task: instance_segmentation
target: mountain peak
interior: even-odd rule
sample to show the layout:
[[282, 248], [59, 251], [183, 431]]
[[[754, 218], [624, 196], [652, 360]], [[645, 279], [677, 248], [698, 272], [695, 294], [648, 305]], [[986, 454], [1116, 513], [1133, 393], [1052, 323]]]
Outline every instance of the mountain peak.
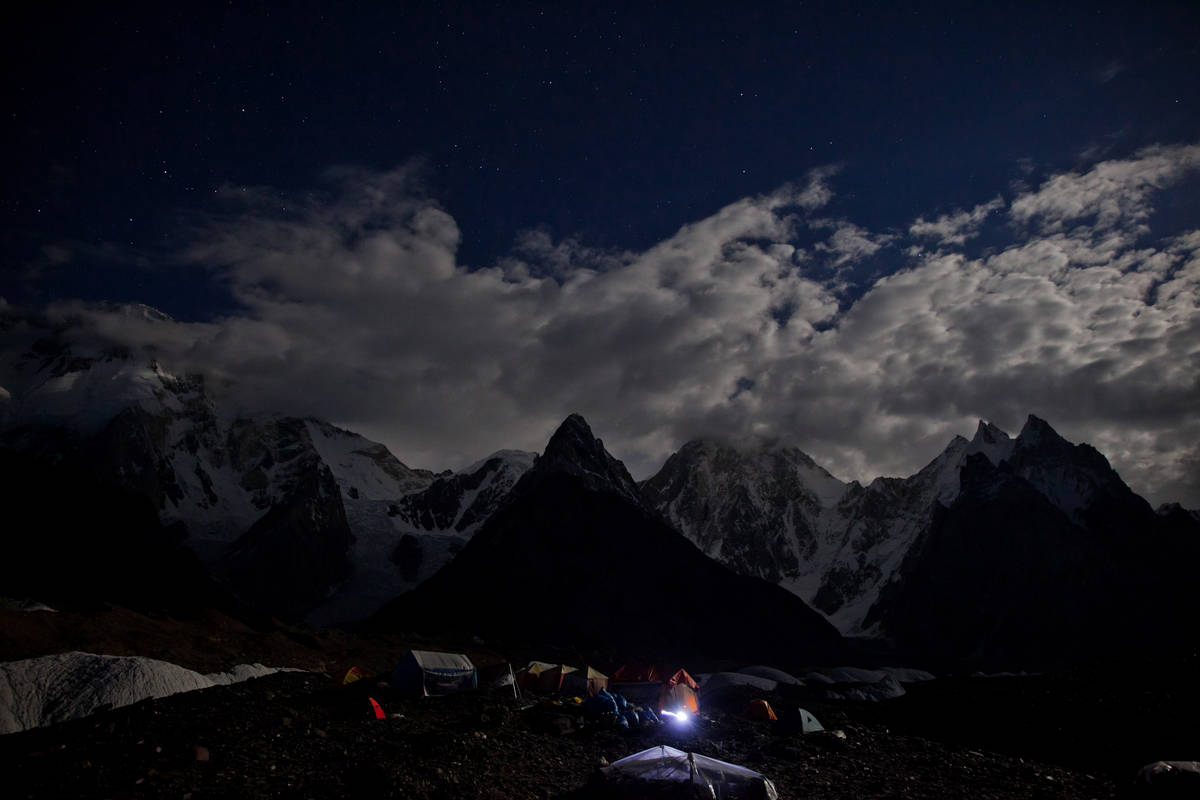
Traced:
[[571, 413], [557, 428], [547, 444], [543, 456], [543, 460], [555, 460], [565, 458], [575, 461], [584, 461], [597, 458], [604, 452], [603, 442], [595, 436], [585, 419], [579, 413]]
[[594, 435], [586, 420], [579, 414], [573, 413], [562, 422], [547, 444], [544, 453], [536, 462], [530, 473], [531, 479], [556, 473], [565, 473], [582, 479], [587, 486], [594, 490], [614, 492], [625, 496], [638, 505], [642, 505], [642, 499], [635, 483], [623, 464], [608, 453], [602, 441]]
[[972, 443], [978, 445], [990, 445], [1008, 441], [1010, 438], [1006, 432], [990, 422], [980, 419]]
[[1047, 445], [1051, 446], [1060, 445], [1067, 445], [1066, 440], [1054, 430], [1048, 422], [1030, 413], [1016, 440], [1018, 447], [1031, 448]]

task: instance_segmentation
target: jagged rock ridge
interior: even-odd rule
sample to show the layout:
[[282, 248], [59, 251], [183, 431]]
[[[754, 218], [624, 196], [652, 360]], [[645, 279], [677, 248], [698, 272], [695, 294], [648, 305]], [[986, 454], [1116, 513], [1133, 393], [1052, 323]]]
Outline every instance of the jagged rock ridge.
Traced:
[[505, 503], [452, 562], [427, 581], [383, 609], [374, 621], [383, 628], [416, 631], [451, 631], [503, 642], [555, 642], [581, 650], [637, 652], [648, 658], [703, 653], [731, 658], [773, 658], [782, 663], [811, 663], [845, 656], [848, 651], [835, 630], [795, 596], [760, 579], [738, 575], [708, 558], [642, 502], [624, 466], [605, 451], [581, 417], [572, 414], [557, 431], [532, 469], [522, 477]]
[[[1123, 483], [1104, 457], [1090, 446], [1068, 443], [1043, 420], [1031, 415], [1016, 439], [982, 420], [972, 440], [955, 437], [938, 457], [911, 478], [879, 478], [867, 486], [837, 484], [798, 450], [735, 449], [709, 442], [690, 442], [669, 460], [662, 471], [642, 485], [649, 501], [702, 549], [740, 571], [776, 581], [806, 599], [846, 633], [882, 636], [917, 652], [953, 659], [1033, 664], [1093, 651], [1104, 639], [1104, 628], [1144, 641], [1195, 618], [1195, 605], [1179, 595], [1189, 580], [1177, 565], [1194, 563], [1200, 541], [1200, 527], [1183, 511], [1158, 515]], [[1152, 615], [1156, 624], [1138, 626], [1143, 615]]]

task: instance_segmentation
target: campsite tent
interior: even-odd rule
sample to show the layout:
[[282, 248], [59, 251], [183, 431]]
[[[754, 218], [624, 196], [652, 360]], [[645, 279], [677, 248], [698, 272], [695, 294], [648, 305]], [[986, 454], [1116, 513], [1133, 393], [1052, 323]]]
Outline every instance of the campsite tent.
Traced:
[[408, 694], [424, 696], [439, 696], [477, 687], [477, 674], [474, 666], [468, 657], [462, 654], [412, 650], [405, 654], [395, 668], [392, 681], [394, 688]]
[[351, 666], [344, 674], [340, 682], [340, 686], [345, 686], [371, 676], [369, 672], [357, 666]]
[[800, 707], [797, 711], [799, 719], [801, 734], [807, 734], [821, 732], [825, 730], [821, 724], [812, 713]]
[[516, 677], [518, 687], [524, 691], [540, 689], [540, 677], [542, 673], [555, 667], [560, 666], [549, 662], [535, 661], [530, 661], [528, 665], [517, 672]]
[[721, 761], [698, 754], [684, 752], [668, 746], [657, 746], [616, 761], [601, 770], [605, 781], [614, 784], [657, 784], [664, 787], [692, 784], [701, 796], [715, 798], [762, 798], [774, 800], [778, 797], [775, 787], [768, 778], [747, 768]]
[[593, 696], [601, 689], [607, 688], [609, 681], [608, 677], [591, 667], [586, 667], [571, 672], [563, 678], [561, 688], [562, 694], [584, 697]]
[[744, 710], [744, 716], [753, 719], [768, 721], [778, 721], [777, 716], [767, 700], [760, 698], [755, 698], [750, 701]]
[[657, 710], [684, 710], [695, 713], [699, 710], [699, 684], [683, 669], [667, 669], [655, 666], [637, 665], [623, 665], [609, 679], [609, 691], [623, 695], [634, 703], [650, 706]]
[[540, 691], [549, 693], [560, 692], [564, 681], [564, 678], [577, 671], [577, 668], [561, 664], [555, 664], [540, 672], [538, 676], [537, 687]]

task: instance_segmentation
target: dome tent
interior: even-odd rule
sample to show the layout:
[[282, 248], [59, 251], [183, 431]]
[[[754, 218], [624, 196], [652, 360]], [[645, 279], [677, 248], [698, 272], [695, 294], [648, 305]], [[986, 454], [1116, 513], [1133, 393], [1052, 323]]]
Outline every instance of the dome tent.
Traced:
[[616, 786], [638, 785], [646, 789], [652, 788], [666, 789], [690, 787], [702, 796], [720, 800], [724, 798], [758, 798], [762, 800], [776, 800], [778, 794], [772, 782], [762, 774], [744, 767], [717, 760], [703, 755], [681, 751], [671, 747], [659, 745], [623, 758], [600, 770], [605, 783]]
[[403, 656], [393, 672], [392, 685], [399, 691], [418, 696], [439, 696], [477, 687], [477, 674], [474, 665], [466, 655], [460, 654], [430, 651], [411, 650]]

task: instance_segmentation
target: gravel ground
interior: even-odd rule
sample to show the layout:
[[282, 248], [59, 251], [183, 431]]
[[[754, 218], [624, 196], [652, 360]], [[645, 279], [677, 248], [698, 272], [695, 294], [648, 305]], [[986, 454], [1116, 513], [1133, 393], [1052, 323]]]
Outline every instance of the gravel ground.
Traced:
[[[686, 729], [664, 726], [630, 732], [601, 725], [588, 726], [570, 707], [516, 700], [501, 691], [480, 691], [439, 699], [409, 700], [370, 682], [337, 690], [325, 675], [292, 673], [142, 703], [58, 726], [0, 737], [0, 758], [8, 797], [106, 797], [235, 798], [244, 797], [587, 798], [601, 795], [592, 779], [599, 766], [659, 743], [746, 765], [769, 776], [783, 798], [1096, 798], [1115, 797], [1118, 789], [1112, 778], [895, 732], [859, 713], [862, 707], [807, 704], [828, 728], [844, 731], [845, 740], [831, 735], [801, 736], [782, 722], [752, 721], [732, 712], [710, 711]], [[374, 719], [367, 694], [378, 699], [388, 718]]]

